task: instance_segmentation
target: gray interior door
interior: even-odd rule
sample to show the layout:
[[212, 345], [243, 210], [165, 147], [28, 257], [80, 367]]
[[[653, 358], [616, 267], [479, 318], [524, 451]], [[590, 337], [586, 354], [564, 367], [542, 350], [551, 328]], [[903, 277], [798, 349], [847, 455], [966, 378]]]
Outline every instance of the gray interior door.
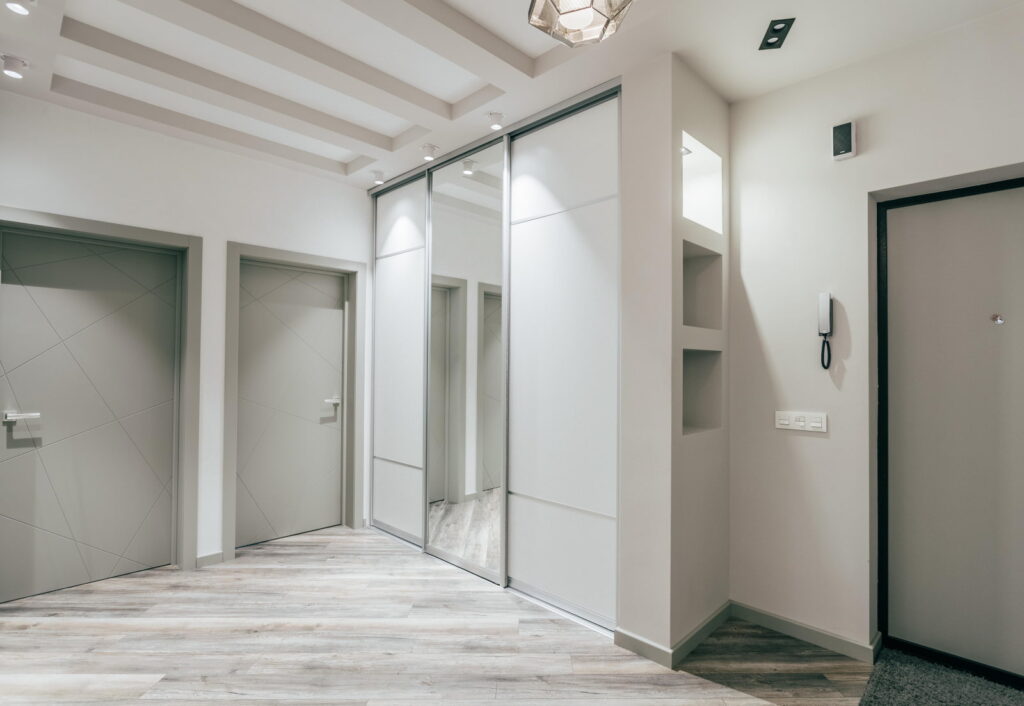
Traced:
[[90, 241], [5, 231], [0, 236], [0, 412], [40, 415], [3, 423], [0, 447], [0, 602], [172, 562], [178, 285], [178, 255], [170, 252], [101, 245]]
[[345, 276], [247, 262], [243, 262], [240, 270], [238, 457], [236, 488], [236, 545], [241, 546], [342, 523], [342, 461], [344, 338]]
[[502, 346], [502, 302], [500, 294], [485, 293], [483, 297], [483, 312], [480, 336], [480, 350], [478, 368], [479, 382], [478, 437], [479, 489], [485, 491], [499, 487], [502, 482], [504, 443], [502, 396], [504, 357]]
[[429, 439], [427, 461], [427, 486], [428, 502], [435, 503], [446, 499], [449, 482], [448, 425], [449, 385], [449, 290], [433, 286], [431, 294], [429, 385], [427, 431]]
[[[889, 633], [895, 637], [1024, 675], [1024, 454], [1024, 228], [1024, 188], [895, 209], [888, 215], [889, 371]], [[996, 314], [1003, 316], [1003, 324], [991, 319]]]

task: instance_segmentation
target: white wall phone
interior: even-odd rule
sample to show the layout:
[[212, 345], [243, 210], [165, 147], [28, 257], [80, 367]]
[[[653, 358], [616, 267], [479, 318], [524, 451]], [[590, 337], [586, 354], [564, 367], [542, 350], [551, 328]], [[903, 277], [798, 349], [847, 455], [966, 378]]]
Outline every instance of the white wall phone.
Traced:
[[818, 334], [822, 337], [821, 358], [821, 364], [824, 369], [829, 369], [831, 362], [831, 349], [829, 338], [832, 334], [833, 328], [833, 300], [830, 292], [823, 292], [819, 294], [818, 307]]

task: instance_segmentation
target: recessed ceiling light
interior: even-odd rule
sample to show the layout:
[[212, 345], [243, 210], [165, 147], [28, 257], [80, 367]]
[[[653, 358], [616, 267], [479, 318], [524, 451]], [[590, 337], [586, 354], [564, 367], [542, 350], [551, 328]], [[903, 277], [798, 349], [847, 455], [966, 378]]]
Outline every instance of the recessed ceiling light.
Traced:
[[763, 38], [759, 50], [773, 49], [777, 49], [782, 47], [795, 21], [795, 17], [786, 19], [776, 19], [771, 21]]
[[490, 123], [490, 129], [494, 131], [502, 130], [503, 122], [504, 117], [502, 113], [498, 112], [489, 112], [488, 116]]
[[373, 183], [376, 185], [380, 185], [384, 184], [384, 176], [382, 171], [373, 171], [372, 173]]
[[432, 161], [436, 158], [438, 149], [436, 145], [431, 144], [427, 143], [429, 144], [424, 144], [421, 148], [423, 153], [423, 157], [424, 161]]
[[476, 162], [471, 159], [467, 159], [462, 162], [463, 170], [463, 175], [470, 176], [474, 175]]
[[14, 79], [22, 79], [24, 74], [24, 69], [29, 65], [22, 59], [8, 55], [2, 55], [3, 63], [3, 73], [7, 76]]
[[11, 1], [6, 3], [7, 10], [8, 9], [16, 14], [24, 16], [30, 14], [29, 5], [35, 3], [30, 3], [29, 0], [15, 1]]

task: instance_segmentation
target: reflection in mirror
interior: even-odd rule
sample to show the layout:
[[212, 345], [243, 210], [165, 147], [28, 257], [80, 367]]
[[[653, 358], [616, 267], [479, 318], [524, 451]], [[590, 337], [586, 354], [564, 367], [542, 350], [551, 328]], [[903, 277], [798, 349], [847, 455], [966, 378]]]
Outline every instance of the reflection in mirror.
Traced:
[[503, 144], [494, 145], [434, 172], [431, 197], [431, 289], [427, 432], [428, 547], [432, 552], [492, 578], [500, 576], [502, 561], [503, 472], [505, 452], [504, 423], [504, 351], [502, 343], [502, 254]]

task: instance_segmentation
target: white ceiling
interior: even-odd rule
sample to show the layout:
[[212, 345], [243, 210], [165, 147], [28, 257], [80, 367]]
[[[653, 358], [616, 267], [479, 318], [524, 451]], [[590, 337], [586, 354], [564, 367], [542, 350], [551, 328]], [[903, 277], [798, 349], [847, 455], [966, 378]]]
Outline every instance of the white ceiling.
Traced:
[[[527, 25], [528, 0], [37, 0], [28, 18], [0, 9], [0, 52], [22, 56], [31, 63], [23, 82], [0, 77], [0, 87], [141, 126], [262, 157], [366, 187], [377, 169], [392, 177], [420, 163], [420, 145], [429, 141], [447, 153], [488, 133], [487, 111], [499, 111], [512, 123], [621, 74], [628, 67], [663, 52], [677, 52], [730, 102], [755, 96], [926, 38], [955, 42], [955, 34], [939, 35], [973, 19], [1021, 3], [1017, 0], [637, 0], [621, 31], [602, 45], [571, 50]], [[770, 19], [798, 18], [783, 50], [760, 52], [756, 49]]]

